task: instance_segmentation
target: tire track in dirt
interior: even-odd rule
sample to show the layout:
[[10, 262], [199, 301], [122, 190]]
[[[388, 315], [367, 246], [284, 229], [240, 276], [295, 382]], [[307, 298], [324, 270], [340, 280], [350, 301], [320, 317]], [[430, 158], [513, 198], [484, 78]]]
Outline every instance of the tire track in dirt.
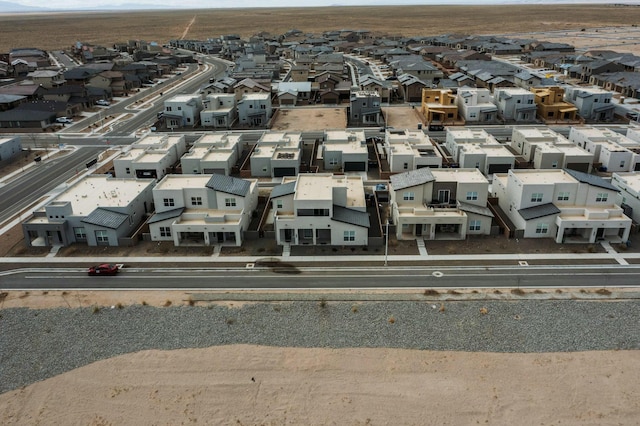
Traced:
[[196, 17], [196, 15], [195, 14], [185, 29], [180, 38], [180, 40], [181, 40], [185, 39], [187, 35], [190, 30], [191, 26], [195, 23]]

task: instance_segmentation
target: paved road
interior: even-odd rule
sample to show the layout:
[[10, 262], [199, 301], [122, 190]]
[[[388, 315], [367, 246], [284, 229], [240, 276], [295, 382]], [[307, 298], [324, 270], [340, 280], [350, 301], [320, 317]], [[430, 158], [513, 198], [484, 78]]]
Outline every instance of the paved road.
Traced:
[[88, 277], [84, 268], [65, 268], [23, 269], [1, 272], [0, 280], [3, 289], [25, 290], [48, 289], [203, 289], [245, 289], [249, 288], [270, 289], [360, 288], [405, 288], [458, 287], [479, 288], [514, 287], [577, 287], [636, 286], [640, 279], [640, 266], [614, 267], [600, 266], [525, 267], [503, 267], [427, 268], [422, 267], [402, 268], [300, 268], [285, 264], [274, 268], [124, 268], [118, 276]]

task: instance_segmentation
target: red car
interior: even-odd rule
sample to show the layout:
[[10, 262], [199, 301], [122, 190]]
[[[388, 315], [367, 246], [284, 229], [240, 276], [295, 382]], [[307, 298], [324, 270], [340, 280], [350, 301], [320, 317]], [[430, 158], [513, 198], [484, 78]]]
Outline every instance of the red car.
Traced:
[[92, 276], [99, 275], [116, 275], [119, 271], [119, 265], [111, 264], [102, 264], [90, 267], [88, 271], [88, 275]]

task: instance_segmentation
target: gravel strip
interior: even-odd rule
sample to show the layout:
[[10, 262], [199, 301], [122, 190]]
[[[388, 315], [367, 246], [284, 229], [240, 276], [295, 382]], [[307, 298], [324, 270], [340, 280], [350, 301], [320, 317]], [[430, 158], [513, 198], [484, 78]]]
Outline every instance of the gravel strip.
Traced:
[[100, 360], [123, 354], [151, 349], [165, 350], [235, 344], [250, 344], [289, 347], [375, 347], [482, 352], [553, 352], [630, 349], [640, 349], [640, 300], [615, 301], [533, 300], [517, 301], [475, 301], [445, 302], [421, 301], [343, 302], [314, 300], [292, 302], [247, 304], [240, 308], [228, 308], [220, 305], [172, 307], [162, 308], [138, 305], [112, 309], [104, 308], [96, 312], [92, 308], [34, 310], [23, 308], [0, 310], [0, 392], [6, 392]]

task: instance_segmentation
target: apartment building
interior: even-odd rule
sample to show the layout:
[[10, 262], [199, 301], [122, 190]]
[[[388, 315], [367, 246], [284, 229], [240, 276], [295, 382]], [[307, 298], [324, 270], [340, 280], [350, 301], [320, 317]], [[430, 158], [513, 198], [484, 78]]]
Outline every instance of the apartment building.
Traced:
[[323, 174], [301, 174], [301, 175], [283, 178], [282, 184], [273, 189], [271, 195], [271, 206], [273, 213], [273, 220], [277, 243], [281, 245], [285, 244], [300, 245], [336, 245], [345, 246], [354, 245], [367, 246], [370, 219], [366, 209], [366, 202], [363, 181], [360, 176]]
[[207, 246], [218, 244], [241, 246], [243, 239], [243, 232], [247, 230], [258, 201], [258, 189], [257, 180], [248, 180], [217, 174], [211, 175], [166, 175], [153, 190], [153, 198], [156, 209], [155, 213], [148, 221], [152, 241], [173, 241], [174, 246]]
[[607, 181], [597, 176], [571, 170], [540, 170], [520, 169], [494, 175], [492, 186], [492, 195], [499, 198], [499, 206], [514, 224], [516, 238], [552, 238], [558, 243], [574, 242], [591, 243], [601, 240], [621, 242], [628, 240], [631, 225], [631, 221], [616, 202], [620, 190]]
[[470, 235], [490, 235], [493, 215], [487, 206], [489, 181], [476, 169], [437, 169], [423, 168], [408, 172], [392, 175], [389, 190], [393, 222], [396, 226], [396, 236], [398, 240], [426, 239], [430, 240], [441, 239], [461, 240]]

